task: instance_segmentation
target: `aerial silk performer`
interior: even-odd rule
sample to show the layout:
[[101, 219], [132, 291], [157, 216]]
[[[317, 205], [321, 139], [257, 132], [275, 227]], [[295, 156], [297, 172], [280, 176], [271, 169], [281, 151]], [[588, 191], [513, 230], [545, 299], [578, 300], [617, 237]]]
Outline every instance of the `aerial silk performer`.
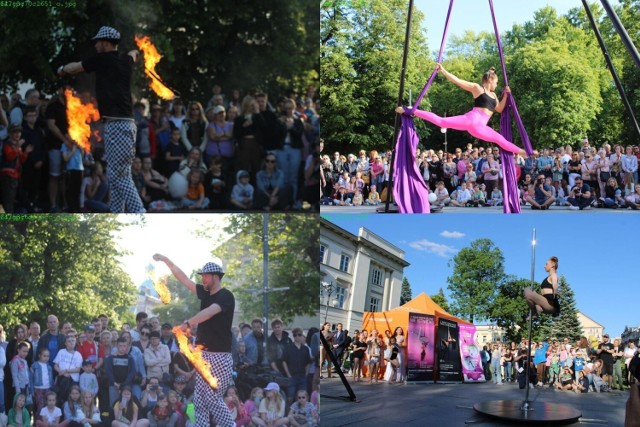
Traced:
[[[395, 111], [402, 114], [402, 125], [396, 146], [394, 197], [401, 213], [429, 213], [428, 190], [415, 166], [415, 149], [419, 142], [411, 117], [415, 115], [439, 126], [467, 131], [476, 138], [497, 144], [500, 148], [503, 173], [504, 213], [520, 213], [519, 195], [516, 180], [516, 170], [513, 154], [531, 154], [533, 150], [508, 85], [503, 52], [494, 12], [492, 0], [489, 0], [505, 83], [505, 89], [500, 102], [494, 91], [499, 80], [493, 68], [483, 75], [482, 84], [473, 83], [460, 79], [442, 68], [441, 61], [453, 4], [451, 0], [447, 17], [436, 68], [412, 107], [398, 107]], [[474, 98], [474, 108], [464, 115], [446, 118], [442, 118], [432, 113], [419, 110], [417, 108], [438, 72], [442, 72], [446, 78], [472, 94]], [[512, 144], [510, 115], [512, 111], [527, 152]], [[500, 134], [486, 125], [495, 110], [502, 113]]]

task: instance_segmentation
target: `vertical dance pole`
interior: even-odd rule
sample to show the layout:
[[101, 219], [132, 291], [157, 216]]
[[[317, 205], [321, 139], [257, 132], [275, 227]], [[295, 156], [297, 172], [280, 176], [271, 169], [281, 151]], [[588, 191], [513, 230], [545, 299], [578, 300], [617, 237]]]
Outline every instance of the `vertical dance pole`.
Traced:
[[[532, 328], [534, 309], [530, 309], [529, 318], [528, 347], [527, 361], [527, 365], [525, 369], [526, 381], [526, 392], [525, 399], [522, 405], [521, 409], [526, 412], [530, 409], [529, 394], [530, 372], [529, 372], [531, 364], [531, 350]], [[531, 268], [531, 289], [534, 290], [535, 278], [535, 258], [536, 236], [536, 231], [534, 227], [532, 237], [532, 245]]]
[[607, 64], [615, 83], [617, 89], [620, 95], [624, 105], [629, 115], [631, 125], [636, 131], [636, 132], [640, 138], [640, 127], [635, 117], [634, 112], [626, 96], [624, 89], [613, 64], [606, 46], [591, 12], [590, 8], [586, 0], [582, 0], [583, 5], [587, 14], [587, 16], [593, 29]]
[[[401, 107], [404, 91], [404, 87], [406, 67], [407, 62], [409, 41], [411, 29], [411, 21], [413, 5], [413, 0], [409, 0], [409, 4], [404, 44], [403, 56], [400, 77], [400, 85], [397, 105]], [[398, 136], [401, 119], [400, 114], [394, 113], [395, 118], [394, 135], [391, 147], [391, 153], [392, 153], [389, 165], [389, 179], [387, 187], [387, 194], [384, 212], [389, 213], [390, 198], [393, 191], [393, 164], [395, 156], [395, 146]]]

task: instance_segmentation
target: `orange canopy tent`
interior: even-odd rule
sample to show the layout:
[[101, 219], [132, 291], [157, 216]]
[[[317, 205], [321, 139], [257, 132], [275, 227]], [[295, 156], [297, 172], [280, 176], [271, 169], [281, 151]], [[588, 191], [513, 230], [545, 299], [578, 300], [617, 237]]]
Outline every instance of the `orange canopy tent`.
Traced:
[[406, 334], [409, 323], [409, 313], [429, 314], [435, 316], [437, 325], [437, 318], [444, 318], [458, 323], [467, 324], [471, 323], [450, 314], [444, 310], [437, 304], [425, 293], [420, 293], [419, 295], [403, 305], [388, 311], [380, 312], [365, 312], [363, 317], [362, 328], [370, 331], [376, 329], [380, 334], [384, 334], [384, 330], [389, 330], [392, 334], [397, 326], [401, 326]]

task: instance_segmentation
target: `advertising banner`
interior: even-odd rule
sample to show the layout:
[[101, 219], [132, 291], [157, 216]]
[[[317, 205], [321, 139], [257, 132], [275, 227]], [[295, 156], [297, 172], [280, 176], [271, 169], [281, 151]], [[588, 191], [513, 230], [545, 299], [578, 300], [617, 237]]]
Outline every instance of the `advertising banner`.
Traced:
[[407, 351], [408, 357], [408, 381], [417, 381], [434, 382], [434, 327], [435, 319], [432, 315], [413, 313], [409, 314]]
[[462, 382], [461, 367], [459, 347], [458, 326], [457, 322], [439, 318], [438, 321], [436, 350], [438, 367], [438, 382]]
[[481, 361], [480, 350], [477, 345], [475, 337], [476, 331], [475, 325], [463, 324], [458, 325], [460, 341], [460, 355], [462, 364], [463, 382], [486, 382]]

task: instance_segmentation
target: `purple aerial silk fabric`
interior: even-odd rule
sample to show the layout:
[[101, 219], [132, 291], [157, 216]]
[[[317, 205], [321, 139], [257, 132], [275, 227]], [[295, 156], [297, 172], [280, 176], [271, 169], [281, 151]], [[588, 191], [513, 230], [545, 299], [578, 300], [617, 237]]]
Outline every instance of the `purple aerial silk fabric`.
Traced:
[[402, 123], [399, 133], [396, 148], [394, 165], [394, 169], [397, 173], [393, 183], [394, 197], [401, 213], [430, 213], [430, 205], [428, 199], [428, 189], [421, 175], [415, 160], [415, 153], [419, 140], [414, 127], [413, 121], [411, 117], [403, 114], [401, 117]]

